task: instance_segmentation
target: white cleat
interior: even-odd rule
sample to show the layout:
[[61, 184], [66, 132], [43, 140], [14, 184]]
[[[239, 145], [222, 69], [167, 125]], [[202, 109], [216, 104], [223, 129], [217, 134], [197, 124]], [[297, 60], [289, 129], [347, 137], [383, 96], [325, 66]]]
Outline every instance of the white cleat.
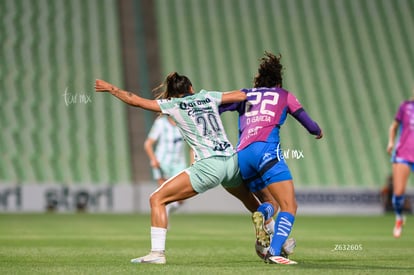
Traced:
[[[283, 257], [288, 258], [289, 256], [290, 255], [294, 253], [294, 249], [296, 246], [296, 242], [294, 238], [288, 238], [283, 245], [281, 255]], [[255, 250], [258, 256], [263, 260], [265, 260], [266, 255], [269, 249], [269, 245], [268, 247], [265, 247], [261, 245], [256, 241], [255, 246]]]
[[401, 236], [403, 227], [405, 224], [406, 218], [404, 215], [402, 219], [396, 219], [394, 228], [393, 229], [393, 235], [395, 238], [399, 238]]
[[290, 238], [286, 240], [282, 247], [282, 256], [284, 252], [285, 255], [289, 255], [293, 254], [294, 250], [294, 249], [296, 246], [296, 242], [294, 238]]
[[166, 262], [166, 258], [164, 252], [152, 251], [151, 253], [145, 256], [137, 258], [131, 259], [131, 263], [153, 264], [165, 264]]
[[263, 260], [265, 260], [266, 255], [269, 249], [269, 247], [265, 247], [261, 245], [256, 241], [255, 244], [255, 250], [257, 255]]
[[294, 261], [284, 257], [280, 256], [271, 256], [268, 254], [266, 258], [267, 261], [265, 262], [272, 264], [278, 264], [289, 265], [296, 264], [298, 263]]

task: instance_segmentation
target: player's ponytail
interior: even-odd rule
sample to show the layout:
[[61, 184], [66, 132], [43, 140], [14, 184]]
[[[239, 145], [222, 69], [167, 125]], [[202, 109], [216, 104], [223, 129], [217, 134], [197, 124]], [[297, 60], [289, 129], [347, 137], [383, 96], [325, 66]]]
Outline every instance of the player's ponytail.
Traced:
[[156, 97], [156, 99], [166, 99], [170, 98], [179, 97], [183, 95], [188, 93], [190, 91], [192, 84], [188, 77], [181, 75], [176, 72], [171, 72], [166, 78], [163, 84], [162, 84], [153, 90], [154, 91], [155, 91], [161, 88], [166, 87], [166, 89], [160, 92]]

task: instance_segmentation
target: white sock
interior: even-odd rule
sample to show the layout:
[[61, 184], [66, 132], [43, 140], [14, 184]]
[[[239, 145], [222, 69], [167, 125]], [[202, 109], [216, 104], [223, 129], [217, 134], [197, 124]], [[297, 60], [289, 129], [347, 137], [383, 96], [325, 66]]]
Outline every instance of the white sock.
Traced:
[[151, 251], [155, 251], [164, 252], [165, 250], [166, 237], [167, 229], [158, 227], [151, 227]]
[[269, 233], [274, 234], [274, 231], [275, 221], [272, 217], [270, 220], [272, 220], [266, 224], [265, 225], [266, 228]]

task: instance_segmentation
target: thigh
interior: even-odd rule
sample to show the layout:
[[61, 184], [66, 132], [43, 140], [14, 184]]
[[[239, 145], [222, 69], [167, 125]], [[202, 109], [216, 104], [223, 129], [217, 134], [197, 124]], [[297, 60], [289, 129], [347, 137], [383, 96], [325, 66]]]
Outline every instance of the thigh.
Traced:
[[165, 182], [151, 194], [151, 198], [162, 204], [167, 204], [174, 201], [183, 200], [197, 195], [197, 192], [193, 188], [191, 184], [189, 175], [184, 171], [171, 178]]
[[408, 164], [404, 163], [393, 163], [393, 193], [398, 196], [404, 194], [410, 173], [410, 167]]
[[227, 191], [235, 197], [239, 199], [251, 213], [255, 212], [260, 205], [260, 203], [258, 199], [254, 196], [254, 194], [249, 191], [247, 187], [243, 184], [240, 185], [236, 187], [229, 187], [224, 189]]
[[194, 163], [186, 170], [189, 175], [192, 187], [198, 193], [202, 193], [219, 185], [222, 181], [226, 172], [225, 161], [228, 157], [211, 157], [205, 159], [199, 160]]

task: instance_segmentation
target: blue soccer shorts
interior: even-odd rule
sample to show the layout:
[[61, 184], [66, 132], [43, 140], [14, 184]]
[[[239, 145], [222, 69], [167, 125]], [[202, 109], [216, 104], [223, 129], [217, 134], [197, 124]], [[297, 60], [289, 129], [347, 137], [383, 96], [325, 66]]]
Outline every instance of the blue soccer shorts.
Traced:
[[288, 167], [283, 157], [283, 152], [281, 151], [279, 143], [254, 142], [247, 147], [238, 152], [238, 158], [240, 170], [243, 179], [247, 185], [250, 191], [255, 192], [261, 190], [271, 184], [274, 183], [287, 180], [292, 180], [292, 176]]
[[395, 157], [392, 161], [394, 162], [392, 163], [401, 163], [405, 164], [409, 166], [412, 172], [414, 172], [414, 163], [412, 162], [410, 162], [404, 159], [399, 157]]

